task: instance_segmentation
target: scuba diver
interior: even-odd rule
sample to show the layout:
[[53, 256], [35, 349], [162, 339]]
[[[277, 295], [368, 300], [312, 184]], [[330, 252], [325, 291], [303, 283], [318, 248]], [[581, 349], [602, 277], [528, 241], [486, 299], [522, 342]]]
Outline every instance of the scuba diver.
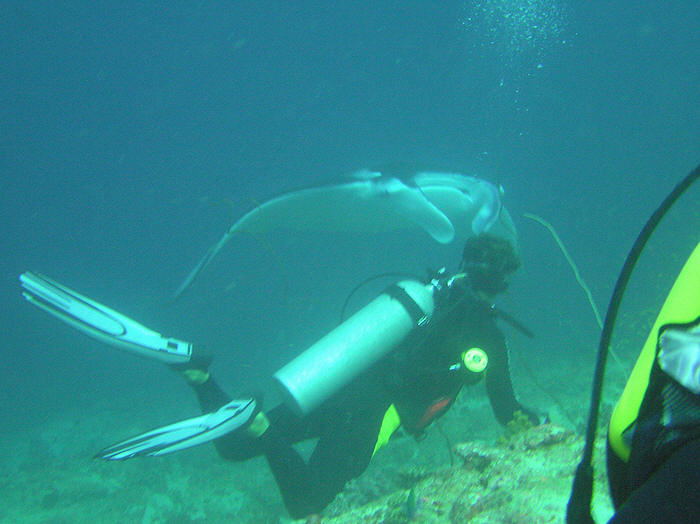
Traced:
[[[607, 466], [610, 491], [616, 513], [609, 521], [614, 523], [643, 522], [700, 523], [700, 500], [698, 496], [700, 447], [700, 244], [696, 244], [678, 275], [661, 308], [610, 419], [607, 438]], [[678, 183], [647, 221], [631, 248], [618, 278], [608, 309], [601, 336], [593, 381], [585, 443], [581, 460], [577, 467], [567, 508], [566, 520], [567, 524], [590, 524], [594, 522], [591, 509], [594, 474], [592, 459], [595, 446], [606, 364], [616, 319], [628, 283], [641, 254], [658, 225], [673, 206], [700, 177], [700, 165]]]
[[[509, 278], [521, 264], [512, 243], [495, 235], [485, 234], [467, 239], [458, 275], [448, 276], [442, 270], [427, 283], [404, 281], [393, 285], [273, 376], [287, 400], [264, 411], [259, 397], [232, 399], [218, 385], [209, 370], [211, 355], [205, 348], [163, 336], [110, 309], [40, 275], [28, 272], [20, 276], [27, 300], [101, 341], [165, 362], [182, 375], [194, 391], [205, 414], [152, 431], [102, 450], [98, 455], [107, 460], [121, 460], [140, 455], [158, 456], [212, 440], [220, 456], [236, 462], [264, 454], [289, 512], [294, 519], [318, 513], [330, 503], [349, 481], [366, 470], [374, 454], [399, 427], [417, 438], [451, 407], [463, 386], [483, 381], [496, 418], [504, 426], [520, 411], [536, 426], [541, 422], [537, 414], [518, 403], [511, 382], [505, 338], [497, 325], [497, 317], [509, 318], [494, 307], [494, 298], [507, 290]], [[302, 458], [292, 444], [317, 437], [318, 441], [308, 461]]]
[[698, 493], [700, 482], [700, 244], [698, 244], [686, 262], [668, 296], [644, 345], [626, 386], [613, 412], [609, 426], [607, 460], [611, 493], [616, 513], [610, 522], [700, 522], [700, 500]]

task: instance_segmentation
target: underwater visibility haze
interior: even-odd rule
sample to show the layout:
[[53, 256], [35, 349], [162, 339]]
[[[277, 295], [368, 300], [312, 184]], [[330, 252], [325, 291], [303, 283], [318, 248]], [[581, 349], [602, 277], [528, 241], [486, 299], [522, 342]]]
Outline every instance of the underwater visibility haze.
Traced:
[[[600, 328], [587, 297], [549, 231], [526, 214], [545, 218], [555, 229], [603, 313], [625, 257], [643, 223], [665, 195], [700, 160], [700, 61], [699, 4], [689, 1], [598, 4], [563, 0], [316, 2], [260, 2], [14, 2], [1, 16], [1, 270], [0, 461], [0, 522], [126, 522], [283, 522], [289, 518], [263, 459], [234, 464], [220, 460], [210, 444], [163, 458], [109, 464], [92, 458], [99, 449], [132, 435], [200, 413], [194, 397], [177, 374], [157, 363], [100, 344], [24, 302], [17, 277], [27, 269], [41, 273], [168, 335], [209, 346], [214, 354], [213, 369], [223, 387], [232, 394], [248, 392], [336, 325], [348, 296], [364, 279], [386, 273], [427, 275], [428, 269], [456, 270], [462, 246], [437, 242], [425, 231], [341, 231], [329, 226], [306, 231], [266, 231], [232, 237], [177, 301], [172, 296], [198, 262], [238, 218], [272, 198], [310, 187], [347, 184], [356, 171], [380, 169], [458, 173], [493, 183], [515, 224], [523, 265], [498, 305], [537, 335], [532, 339], [506, 325], [514, 384], [520, 398], [572, 434], [582, 433]], [[404, 482], [450, 465], [444, 434], [463, 456], [466, 442], [495, 443], [504, 430], [493, 418], [482, 387], [467, 389], [453, 410], [422, 444], [400, 438], [325, 511], [340, 522], [348, 512], [415, 485]], [[650, 244], [623, 304], [603, 404], [604, 419], [622, 388], [663, 296], [698, 238], [697, 187], [671, 213]], [[404, 522], [428, 519], [440, 502], [411, 492], [396, 508]], [[387, 276], [358, 288], [348, 305], [356, 311], [397, 278]], [[544, 484], [538, 496], [563, 523], [567, 493]], [[562, 455], [561, 485], [567, 485], [576, 463]], [[610, 517], [610, 502], [600, 495], [595, 505], [598, 518]]]

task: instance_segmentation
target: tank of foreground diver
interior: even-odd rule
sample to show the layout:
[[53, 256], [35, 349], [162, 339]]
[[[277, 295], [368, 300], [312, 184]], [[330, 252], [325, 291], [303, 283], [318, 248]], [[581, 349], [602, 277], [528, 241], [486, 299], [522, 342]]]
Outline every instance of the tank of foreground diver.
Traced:
[[[419, 438], [432, 422], [446, 413], [464, 385], [484, 381], [496, 419], [505, 426], [519, 411], [538, 425], [538, 415], [517, 401], [510, 378], [507, 346], [496, 321], [500, 316], [494, 306], [495, 297], [507, 290], [509, 279], [521, 264], [513, 245], [500, 237], [484, 234], [466, 240], [458, 275], [435, 274], [428, 282], [406, 281], [393, 286], [273, 376], [286, 393], [287, 402], [263, 410], [261, 399], [251, 395], [232, 399], [218, 385], [209, 370], [212, 355], [202, 347], [159, 334], [125, 316], [40, 275], [25, 272], [20, 278], [27, 300], [103, 342], [164, 362], [181, 374], [194, 391], [205, 414], [145, 433], [100, 451], [98, 455], [107, 460], [120, 460], [142, 455], [162, 455], [212, 440], [222, 458], [239, 461], [264, 454], [289, 512], [295, 518], [319, 513], [343, 488], [346, 482], [362, 474], [373, 456], [399, 427]], [[309, 460], [303, 460], [292, 444], [312, 438], [319, 438]]]

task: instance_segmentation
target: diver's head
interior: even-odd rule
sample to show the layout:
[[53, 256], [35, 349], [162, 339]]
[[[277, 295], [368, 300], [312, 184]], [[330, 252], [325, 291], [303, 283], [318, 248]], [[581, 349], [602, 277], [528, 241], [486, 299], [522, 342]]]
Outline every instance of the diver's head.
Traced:
[[507, 290], [509, 277], [520, 267], [521, 263], [518, 255], [510, 242], [503, 238], [488, 234], [468, 238], [465, 244], [460, 270], [465, 273], [472, 289], [478, 296], [493, 297]]

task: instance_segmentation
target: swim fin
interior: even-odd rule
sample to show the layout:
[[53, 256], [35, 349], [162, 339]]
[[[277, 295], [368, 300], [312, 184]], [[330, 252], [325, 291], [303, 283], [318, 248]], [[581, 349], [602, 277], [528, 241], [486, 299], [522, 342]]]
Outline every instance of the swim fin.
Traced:
[[167, 454], [211, 441], [246, 425], [259, 412], [256, 401], [252, 398], [240, 400], [233, 400], [214, 412], [192, 418], [153, 430], [104, 449], [95, 456], [107, 460], [123, 460], [138, 456], [157, 456]]
[[25, 272], [19, 277], [23, 290], [22, 294], [31, 303], [90, 336], [109, 345], [169, 364], [179, 364], [189, 362], [192, 355], [192, 343], [162, 335], [144, 326], [130, 318], [76, 292], [42, 275], [31, 272]]

